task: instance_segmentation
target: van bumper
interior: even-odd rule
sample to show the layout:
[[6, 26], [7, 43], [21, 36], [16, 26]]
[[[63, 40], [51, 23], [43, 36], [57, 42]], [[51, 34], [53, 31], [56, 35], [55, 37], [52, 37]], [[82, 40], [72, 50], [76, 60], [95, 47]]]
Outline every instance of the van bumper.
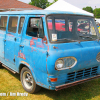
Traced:
[[66, 88], [80, 84], [94, 79], [99, 78], [100, 78], [100, 75], [99, 75], [89, 78], [77, 81], [70, 83], [65, 84], [57, 86], [56, 87], [55, 89], [56, 91]]

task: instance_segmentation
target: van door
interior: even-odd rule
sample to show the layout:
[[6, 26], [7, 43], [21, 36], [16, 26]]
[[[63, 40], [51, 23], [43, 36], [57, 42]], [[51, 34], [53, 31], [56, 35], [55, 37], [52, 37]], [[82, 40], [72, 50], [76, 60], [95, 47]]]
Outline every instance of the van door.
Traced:
[[8, 67], [12, 67], [10, 68], [13, 69], [17, 71], [18, 69], [15, 67], [17, 65], [15, 64], [18, 63], [18, 54], [20, 45], [21, 37], [21, 33], [24, 21], [25, 17], [17, 16], [9, 16], [8, 30], [6, 35], [5, 50], [5, 60], [9, 62], [14, 65], [15, 65], [15, 66], [11, 66], [13, 67], [10, 66]]
[[[47, 44], [46, 38], [44, 34], [44, 27], [43, 18], [44, 18], [45, 21], [45, 17], [43, 17], [42, 19], [41, 15], [27, 15], [27, 21], [25, 23], [24, 30], [23, 34], [24, 32], [20, 46], [19, 58], [21, 58], [21, 60], [27, 62], [27, 64], [28, 64], [33, 67], [33, 66], [37, 67], [36, 69], [42, 70], [43, 68], [46, 64], [46, 57], [48, 45]], [[41, 63], [41, 68], [40, 66]]]
[[21, 45], [21, 39], [22, 41], [23, 34], [22, 34], [24, 29], [25, 21], [26, 16], [20, 16], [20, 18], [18, 28], [18, 32], [15, 44], [15, 54], [14, 58], [16, 67], [17, 67], [17, 72], [18, 70], [18, 69], [20, 61], [19, 54], [21, 46], [20, 43]]
[[3, 16], [5, 15], [1, 16], [0, 17], [0, 58], [1, 56], [4, 60], [4, 45], [5, 39], [6, 29], [8, 16]]
[[18, 24], [18, 16], [9, 16], [9, 19], [8, 28], [6, 36], [5, 49], [5, 60], [6, 60], [13, 64], [15, 63], [15, 53], [16, 49], [15, 51], [15, 45], [17, 33], [17, 30], [18, 26], [17, 28]]

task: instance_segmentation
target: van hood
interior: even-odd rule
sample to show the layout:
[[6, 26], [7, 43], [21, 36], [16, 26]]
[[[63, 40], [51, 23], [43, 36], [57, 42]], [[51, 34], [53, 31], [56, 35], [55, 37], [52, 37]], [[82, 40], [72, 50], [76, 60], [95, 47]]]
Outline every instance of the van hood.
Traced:
[[[100, 46], [100, 42], [96, 41], [83, 41], [85, 42], [77, 43], [79, 42], [68, 43], [54, 44], [50, 44], [49, 51], [49, 55], [47, 61], [47, 65], [48, 73], [50, 74], [54, 74], [63, 73], [61, 72], [65, 73], [67, 72], [70, 73], [68, 72], [73, 72], [87, 68], [96, 67], [94, 66], [99, 66], [100, 64], [100, 62], [97, 61], [97, 56], [98, 54], [98, 58], [99, 60]], [[55, 70], [55, 63], [58, 58], [62, 58], [63, 57], [75, 57], [77, 59], [77, 63], [73, 68], [59, 71]]]

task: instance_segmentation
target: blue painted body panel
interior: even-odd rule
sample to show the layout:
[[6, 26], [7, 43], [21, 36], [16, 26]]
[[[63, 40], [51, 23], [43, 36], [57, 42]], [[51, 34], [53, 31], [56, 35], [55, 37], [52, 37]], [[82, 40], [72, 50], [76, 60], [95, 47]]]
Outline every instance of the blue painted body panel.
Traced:
[[[53, 85], [51, 84], [61, 85], [66, 83], [67, 78], [67, 74], [73, 72], [79, 71], [85, 69], [93, 67], [98, 66], [98, 74], [100, 74], [100, 62], [97, 62], [96, 57], [97, 55], [100, 51], [100, 42], [94, 41], [85, 41], [87, 42], [82, 42], [79, 44], [78, 42], [68, 43], [62, 43], [58, 45], [59, 44], [53, 44], [49, 47], [52, 47], [52, 48], [49, 49], [49, 53], [50, 57], [49, 55], [47, 62], [48, 60], [47, 65], [48, 63], [47, 67], [48, 66], [47, 68], [49, 76], [50, 75], [49, 77], [56, 78], [58, 78], [57, 82], [50, 84]], [[77, 59], [77, 63], [73, 68], [59, 71], [55, 70], [55, 63], [58, 58], [66, 57], [70, 57], [69, 56], [75, 57]], [[54, 46], [58, 48], [54, 50], [53, 48], [52, 50], [53, 47]]]
[[[21, 11], [17, 12], [13, 11], [15, 12], [10, 12], [0, 13], [1, 14], [5, 14], [9, 16], [7, 17], [14, 16], [18, 16], [19, 20], [22, 15], [23, 17], [24, 15], [25, 19], [24, 25], [22, 29], [21, 34], [18, 34], [18, 26], [17, 28], [17, 32], [15, 33], [8, 32], [8, 22], [6, 31], [1, 31], [0, 29], [0, 61], [7, 66], [15, 71], [19, 73], [19, 68], [21, 63], [22, 64], [28, 67], [31, 71], [36, 83], [39, 85], [48, 89], [54, 90], [55, 88], [55, 86], [59, 86], [60, 85], [65, 84], [68, 76], [67, 74], [72, 72], [76, 72], [80, 70], [82, 70], [93, 67], [98, 66], [98, 69], [97, 74], [100, 74], [100, 62], [97, 62], [96, 57], [97, 55], [100, 51], [100, 42], [96, 41], [86, 41], [82, 42], [79, 44], [78, 42], [51, 44], [49, 41], [47, 30], [46, 21], [45, 19], [46, 15], [51, 14], [68, 14], [81, 15], [83, 14], [68, 12], [49, 11]], [[41, 17], [43, 21], [45, 39], [35, 37], [27, 36], [26, 33], [29, 17]], [[73, 68], [59, 71], [58, 72], [55, 68], [55, 63], [58, 58], [64, 57], [68, 57], [70, 56], [74, 57], [77, 59], [77, 63]], [[58, 79], [57, 82], [50, 82], [50, 78], [56, 78]], [[55, 50], [53, 47], [54, 45], [56, 48]], [[4, 42], [4, 39], [6, 39], [6, 42]], [[19, 25], [19, 21], [18, 19], [18, 23]], [[16, 41], [14, 40], [16, 37]], [[14, 61], [15, 58], [15, 63]]]
[[3, 59], [4, 57], [4, 41], [6, 32], [0, 31], [0, 55]]

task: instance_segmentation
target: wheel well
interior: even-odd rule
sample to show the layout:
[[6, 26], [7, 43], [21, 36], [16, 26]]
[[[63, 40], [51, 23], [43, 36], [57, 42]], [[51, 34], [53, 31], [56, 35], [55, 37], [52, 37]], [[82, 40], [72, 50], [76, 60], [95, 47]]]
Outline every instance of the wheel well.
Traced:
[[[23, 67], [25, 67], [29, 69], [30, 71], [29, 67], [24, 64], [20, 64], [19, 69], [19, 74], [20, 74]], [[35, 81], [36, 83], [36, 80], [35, 76], [33, 76]], [[20, 79], [21, 81], [21, 76]]]
[[29, 69], [26, 65], [22, 64], [20, 64], [19, 69], [19, 75], [20, 73], [22, 68], [25, 67]]

